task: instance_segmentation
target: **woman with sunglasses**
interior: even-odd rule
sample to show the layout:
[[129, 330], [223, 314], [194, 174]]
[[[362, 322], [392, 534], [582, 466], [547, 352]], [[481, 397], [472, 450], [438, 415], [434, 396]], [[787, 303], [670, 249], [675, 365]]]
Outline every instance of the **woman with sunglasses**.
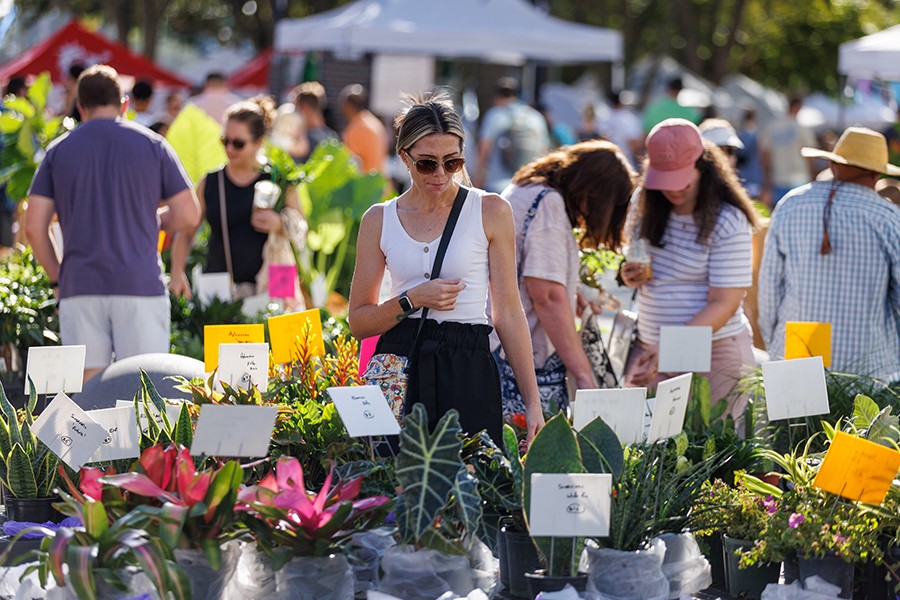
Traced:
[[[501, 195], [511, 203], [515, 221], [520, 295], [529, 326], [533, 348], [533, 361], [544, 411], [564, 410], [568, 403], [566, 372], [572, 373], [576, 389], [598, 388], [598, 383], [575, 326], [575, 306], [580, 267], [578, 247], [618, 249], [636, 176], [627, 159], [612, 142], [594, 140], [563, 147], [521, 168]], [[504, 410], [505, 415], [522, 413], [521, 394], [499, 347], [494, 355], [501, 367]], [[577, 240], [572, 231], [577, 227], [581, 232]]]
[[[257, 182], [270, 179], [270, 175], [262, 171], [261, 153], [274, 116], [274, 101], [268, 97], [260, 96], [251, 100], [234, 104], [226, 110], [222, 141], [229, 161], [220, 169], [209, 173], [198, 185], [197, 194], [204, 216], [210, 227], [207, 263], [203, 272], [216, 273], [231, 272], [235, 297], [242, 298], [266, 291], [267, 273], [263, 263], [293, 262], [293, 256], [275, 256], [285, 254], [280, 239], [302, 238], [305, 227], [295, 190], [289, 188], [282, 213], [269, 209], [253, 208], [254, 188]], [[185, 267], [193, 237], [178, 235], [172, 245], [172, 268], [170, 288], [173, 294], [192, 297], [185, 271]], [[287, 303], [293, 309], [302, 308], [302, 295]], [[270, 234], [277, 234], [269, 244]]]
[[621, 277], [627, 286], [638, 289], [638, 337], [626, 366], [626, 385], [653, 386], [667, 376], [658, 372], [659, 338], [661, 326], [709, 326], [713, 331], [711, 372], [701, 374], [709, 378], [712, 402], [729, 397], [729, 414], [740, 422], [746, 407], [746, 398], [729, 394], [746, 369], [754, 364], [749, 323], [741, 308], [745, 291], [751, 284], [751, 230], [759, 223], [751, 201], [739, 182], [724, 153], [714, 144], [703, 140], [700, 129], [685, 119], [667, 119], [655, 126], [648, 135], [645, 173], [634, 210], [634, 220], [629, 226], [634, 241], [641, 238], [649, 241], [652, 274], [639, 262], [625, 262], [621, 270]]
[[[415, 344], [405, 402], [407, 408], [418, 402], [425, 404], [431, 426], [450, 409], [458, 410], [462, 429], [472, 435], [484, 428], [497, 443], [501, 442], [502, 420], [499, 375], [490, 351], [487, 304], [490, 291], [492, 323], [504, 345], [510, 349], [509, 358], [523, 391], [529, 443], [544, 421], [531, 362], [531, 343], [516, 283], [514, 232], [511, 207], [500, 197], [475, 188], [463, 189], [464, 199], [438, 278], [430, 278], [435, 254], [462, 182], [468, 184], [463, 155], [464, 128], [446, 93], [417, 97], [397, 119], [397, 152], [410, 173], [411, 187], [396, 198], [368, 209], [360, 225], [355, 270], [350, 294], [349, 321], [353, 335], [359, 339], [380, 335], [376, 352], [407, 356]], [[379, 303], [379, 292], [385, 270], [391, 272], [391, 299]], [[421, 309], [428, 308], [427, 318], [419, 335]]]

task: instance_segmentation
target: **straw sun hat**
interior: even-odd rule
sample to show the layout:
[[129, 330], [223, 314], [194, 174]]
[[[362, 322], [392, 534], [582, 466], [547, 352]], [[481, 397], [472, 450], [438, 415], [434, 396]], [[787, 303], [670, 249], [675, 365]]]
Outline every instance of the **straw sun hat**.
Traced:
[[836, 142], [833, 152], [807, 147], [801, 148], [801, 155], [805, 157], [817, 157], [824, 158], [836, 163], [857, 167], [879, 173], [891, 175], [900, 175], [900, 167], [889, 164], [888, 159], [888, 150], [886, 140], [882, 134], [867, 128], [857, 127], [848, 127]]

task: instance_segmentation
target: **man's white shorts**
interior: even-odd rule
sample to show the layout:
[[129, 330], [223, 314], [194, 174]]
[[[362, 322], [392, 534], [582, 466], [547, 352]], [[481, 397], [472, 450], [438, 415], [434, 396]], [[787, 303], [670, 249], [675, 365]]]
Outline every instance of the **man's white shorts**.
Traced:
[[86, 345], [85, 369], [99, 369], [107, 366], [113, 361], [144, 353], [168, 353], [170, 349], [170, 304], [168, 296], [108, 296], [91, 295], [70, 297], [60, 300], [59, 311], [61, 338], [64, 345]]

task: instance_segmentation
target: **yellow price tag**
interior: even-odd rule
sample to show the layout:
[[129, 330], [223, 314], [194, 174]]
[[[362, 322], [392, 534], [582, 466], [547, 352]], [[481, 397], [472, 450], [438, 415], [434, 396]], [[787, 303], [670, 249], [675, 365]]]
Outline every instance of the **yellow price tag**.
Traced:
[[785, 330], [785, 359], [805, 358], [816, 356], [822, 356], [824, 367], [829, 368], [831, 364], [832, 328], [831, 323], [809, 322], [787, 322]]
[[311, 331], [311, 354], [324, 357], [325, 351], [320, 311], [317, 307], [306, 311], [287, 314], [268, 318], [270, 344], [274, 363], [288, 363], [296, 356], [297, 337], [301, 332], [306, 322], [310, 321]]
[[246, 324], [244, 325], [210, 325], [204, 326], [204, 353], [205, 371], [210, 372], [217, 369], [219, 357], [219, 345], [225, 343], [231, 344], [236, 343], [265, 343], [265, 332], [263, 324]]
[[826, 454], [812, 485], [828, 492], [842, 496], [850, 500], [874, 504], [881, 504], [900, 468], [900, 451], [842, 432], [837, 432], [833, 441]]

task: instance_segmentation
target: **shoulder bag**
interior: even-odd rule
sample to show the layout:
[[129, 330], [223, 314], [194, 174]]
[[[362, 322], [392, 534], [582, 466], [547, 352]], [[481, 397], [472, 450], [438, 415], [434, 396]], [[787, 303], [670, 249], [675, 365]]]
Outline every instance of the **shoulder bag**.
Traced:
[[[376, 354], [369, 361], [362, 377], [363, 383], [367, 385], [378, 385], [386, 397], [395, 417], [402, 425], [404, 413], [404, 405], [408, 386], [410, 365], [418, 351], [420, 338], [429, 310], [426, 306], [421, 312], [417, 332], [409, 351], [406, 356], [387, 353]], [[439, 279], [444, 257], [468, 192], [468, 188], [460, 186], [443, 231], [429, 279]]]
[[[554, 414], [559, 410], [565, 410], [568, 403], [568, 396], [566, 388], [566, 368], [558, 354], [554, 352], [541, 367], [534, 370], [541, 399], [542, 410]], [[493, 353], [500, 373], [501, 389], [504, 415], [525, 414], [525, 404], [513, 371], [503, 352], [498, 350]], [[524, 260], [525, 239], [541, 201], [550, 190], [544, 189], [537, 196], [531, 205], [524, 221], [521, 246], [519, 252], [517, 271], [517, 283], [521, 283]]]

